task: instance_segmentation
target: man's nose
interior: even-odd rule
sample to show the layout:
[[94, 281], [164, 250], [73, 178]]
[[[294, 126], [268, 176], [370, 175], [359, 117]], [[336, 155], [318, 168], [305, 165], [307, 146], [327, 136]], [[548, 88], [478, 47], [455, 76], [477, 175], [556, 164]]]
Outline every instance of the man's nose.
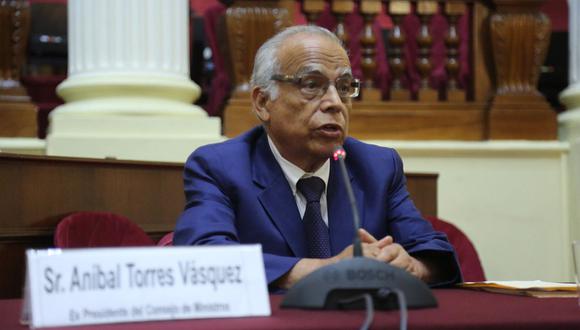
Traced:
[[321, 111], [333, 111], [337, 112], [342, 110], [345, 106], [343, 101], [338, 92], [335, 86], [331, 84], [326, 91], [322, 96], [321, 103]]

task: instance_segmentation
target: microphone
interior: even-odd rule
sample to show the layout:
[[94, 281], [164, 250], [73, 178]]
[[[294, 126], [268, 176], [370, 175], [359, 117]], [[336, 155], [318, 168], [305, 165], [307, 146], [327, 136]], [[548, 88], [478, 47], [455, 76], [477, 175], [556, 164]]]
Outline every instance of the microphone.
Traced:
[[437, 307], [437, 302], [429, 288], [424, 282], [404, 270], [386, 263], [364, 257], [362, 251], [362, 245], [358, 232], [360, 225], [359, 214], [344, 160], [346, 153], [342, 147], [338, 145], [333, 155], [334, 159], [338, 161], [352, 211], [355, 232], [353, 240], [353, 258], [343, 260], [336, 263], [322, 267], [304, 277], [290, 288], [286, 294], [281, 304], [281, 308], [322, 309], [364, 308], [364, 304], [359, 303], [352, 297], [358, 297], [362, 295], [371, 296], [375, 307], [379, 309], [399, 309], [399, 304], [390, 293], [397, 292], [403, 294], [409, 308], [418, 308]]
[[348, 174], [345, 163], [346, 153], [342, 146], [336, 146], [333, 155], [334, 160], [338, 162], [341, 170], [342, 176], [347, 192], [348, 198], [350, 203], [353, 216], [354, 233], [353, 242], [353, 257], [362, 257], [362, 243], [358, 231], [361, 227], [358, 209]]

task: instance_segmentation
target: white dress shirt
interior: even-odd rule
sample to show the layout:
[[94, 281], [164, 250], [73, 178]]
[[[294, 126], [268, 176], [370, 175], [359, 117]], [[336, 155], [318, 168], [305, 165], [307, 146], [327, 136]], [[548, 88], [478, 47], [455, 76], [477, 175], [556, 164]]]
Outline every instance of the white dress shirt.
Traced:
[[304, 171], [300, 168], [284, 158], [280, 153], [269, 136], [268, 137], [268, 142], [276, 160], [280, 166], [289, 184], [295, 199], [301, 218], [304, 216], [306, 205], [306, 198], [296, 189], [297, 182], [302, 178], [314, 176], [318, 177], [323, 180], [325, 184], [325, 188], [320, 200], [322, 218], [328, 227], [327, 195], [327, 191], [330, 168], [330, 158], [316, 171], [312, 173]]

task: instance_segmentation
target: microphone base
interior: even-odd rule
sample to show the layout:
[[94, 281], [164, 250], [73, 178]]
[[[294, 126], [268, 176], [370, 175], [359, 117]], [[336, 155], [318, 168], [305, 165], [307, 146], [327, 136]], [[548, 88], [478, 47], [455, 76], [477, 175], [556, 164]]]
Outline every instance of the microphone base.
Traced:
[[368, 292], [373, 298], [375, 308], [385, 310], [399, 308], [397, 301], [392, 293], [395, 288], [401, 290], [405, 296], [408, 308], [428, 308], [437, 306], [437, 301], [428, 286], [418, 278], [399, 268], [369, 258], [357, 257], [320, 268], [302, 279], [288, 290], [281, 304], [281, 308], [324, 309], [363, 309], [364, 305], [361, 301], [346, 303], [354, 297]]

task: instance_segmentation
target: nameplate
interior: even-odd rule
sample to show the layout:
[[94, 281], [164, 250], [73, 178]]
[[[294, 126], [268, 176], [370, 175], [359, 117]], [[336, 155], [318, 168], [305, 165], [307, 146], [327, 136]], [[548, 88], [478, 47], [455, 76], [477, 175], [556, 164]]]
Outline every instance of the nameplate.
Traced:
[[24, 305], [23, 318], [28, 314], [31, 327], [45, 327], [181, 319], [242, 317], [247, 316], [269, 316], [271, 312], [260, 245], [237, 245], [233, 246], [115, 248], [27, 250], [27, 274]]

